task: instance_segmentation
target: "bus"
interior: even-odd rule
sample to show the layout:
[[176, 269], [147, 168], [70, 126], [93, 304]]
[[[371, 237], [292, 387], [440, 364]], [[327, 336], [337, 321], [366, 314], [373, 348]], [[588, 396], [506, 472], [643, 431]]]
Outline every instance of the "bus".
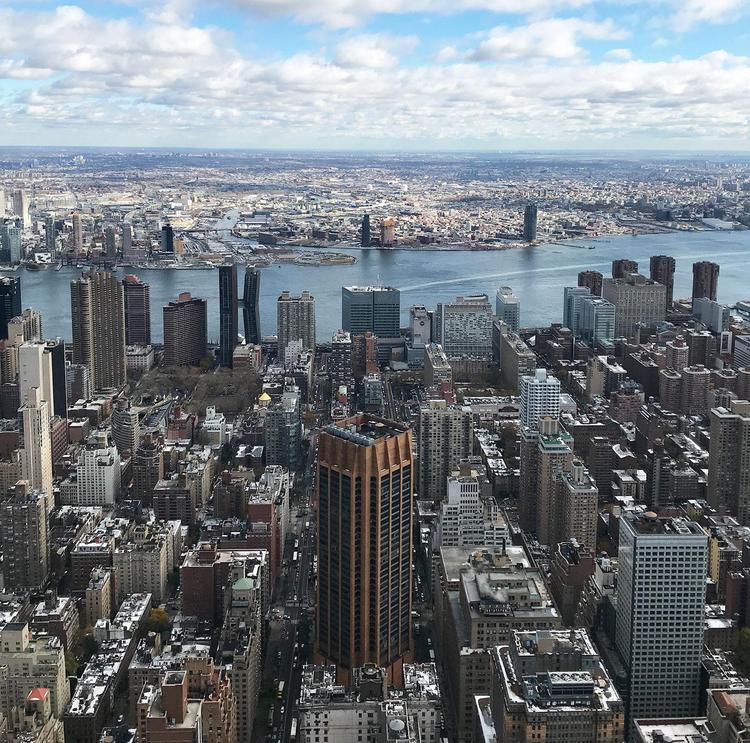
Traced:
[[277, 693], [277, 699], [282, 699], [285, 682], [282, 680], [283, 681], [279, 681]]
[[293, 718], [292, 721], [290, 730], [289, 741], [295, 741], [297, 733], [297, 718]]
[[294, 551], [292, 559], [292, 562], [293, 564], [297, 562], [298, 558], [298, 552], [296, 551]]

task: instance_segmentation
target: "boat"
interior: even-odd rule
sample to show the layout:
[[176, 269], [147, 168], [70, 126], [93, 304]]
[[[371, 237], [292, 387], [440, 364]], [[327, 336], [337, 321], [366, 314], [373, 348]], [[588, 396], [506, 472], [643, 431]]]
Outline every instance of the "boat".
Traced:
[[41, 269], [41, 265], [33, 261], [28, 261], [23, 264], [25, 269], [31, 271], [37, 271]]

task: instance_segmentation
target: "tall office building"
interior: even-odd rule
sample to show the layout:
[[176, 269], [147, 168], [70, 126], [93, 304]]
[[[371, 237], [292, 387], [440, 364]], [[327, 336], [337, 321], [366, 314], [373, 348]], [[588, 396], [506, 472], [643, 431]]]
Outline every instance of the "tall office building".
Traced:
[[750, 402], [743, 400], [731, 400], [728, 408], [721, 407], [710, 409], [710, 451], [707, 494], [709, 502], [719, 513], [736, 516], [742, 525], [746, 526], [750, 525]]
[[[35, 489], [27, 482], [22, 480], [16, 483], [8, 498], [0, 504], [0, 542], [3, 546], [3, 571], [6, 589], [21, 592], [28, 590], [39, 591], [45, 587], [50, 570], [50, 561], [48, 527], [48, 511], [44, 495]], [[27, 668], [24, 675], [29, 674]]]
[[572, 331], [573, 334], [577, 336], [579, 332], [581, 312], [581, 301], [583, 298], [591, 295], [591, 291], [589, 287], [579, 286], [574, 287], [564, 287], [564, 294], [563, 319], [563, 325]]
[[260, 270], [252, 266], [247, 266], [245, 271], [243, 293], [243, 318], [245, 338], [246, 343], [256, 345], [260, 344], [262, 337], [259, 306], [261, 273]]
[[612, 279], [624, 279], [627, 273], [638, 273], [638, 262], [628, 259], [617, 259], [612, 262]]
[[72, 247], [74, 258], [76, 258], [82, 254], [83, 250], [83, 239], [82, 222], [80, 212], [76, 211], [71, 215], [72, 229]]
[[720, 268], [719, 264], [707, 261], [701, 261], [693, 264], [693, 274], [692, 297], [693, 300], [704, 297], [717, 301], [717, 291]]
[[52, 359], [52, 353], [45, 342], [37, 341], [29, 341], [21, 344], [18, 348], [18, 374], [19, 400], [22, 404], [27, 398], [30, 388], [38, 388], [42, 399], [49, 404], [50, 415], [53, 415], [54, 406], [54, 389]]
[[122, 456], [125, 452], [129, 452], [131, 456], [136, 452], [140, 438], [140, 427], [138, 411], [132, 407], [129, 400], [125, 398], [120, 398], [116, 402], [111, 414], [111, 427], [112, 439], [118, 452]]
[[360, 334], [369, 331], [380, 338], [394, 338], [400, 335], [400, 291], [392, 287], [378, 286], [349, 286], [342, 288], [342, 329], [353, 334]]
[[363, 217], [361, 225], [361, 247], [369, 247], [371, 243], [371, 232], [370, 215], [366, 213]]
[[13, 318], [21, 315], [22, 311], [21, 286], [21, 281], [19, 276], [4, 277], [0, 278], [0, 339], [8, 339], [8, 322]]
[[174, 253], [174, 231], [172, 225], [168, 222], [162, 226], [160, 240], [160, 249], [162, 253]]
[[521, 381], [520, 422], [522, 426], [537, 428], [539, 420], [544, 417], [559, 418], [560, 412], [560, 400], [561, 388], [560, 381], [555, 377], [548, 374], [546, 369], [538, 368], [533, 376], [522, 376]]
[[650, 257], [650, 278], [666, 287], [665, 307], [667, 311], [671, 310], [673, 303], [674, 277], [676, 265], [675, 259], [670, 256], [658, 255]]
[[117, 249], [116, 230], [113, 225], [108, 225], [105, 229], [104, 238], [105, 236], [105, 254], [107, 258], [114, 259], [117, 257]]
[[206, 300], [194, 297], [189, 293], [181, 293], [176, 300], [164, 306], [163, 314], [164, 352], [163, 358], [164, 364], [168, 366], [179, 365], [198, 365], [207, 354], [207, 313]]
[[65, 350], [64, 340], [60, 337], [46, 341], [47, 351], [51, 357], [52, 372], [53, 404], [52, 415], [67, 419], [67, 380]]
[[496, 315], [498, 319], [503, 321], [513, 332], [518, 331], [520, 324], [520, 299], [515, 295], [510, 287], [504, 286], [498, 289], [496, 296]]
[[334, 397], [340, 387], [344, 386], [348, 388], [349, 395], [353, 394], [354, 383], [352, 357], [352, 343], [351, 334], [345, 331], [340, 330], [333, 334], [331, 344], [331, 352], [328, 357], [327, 369], [331, 382], [331, 392]]
[[133, 242], [133, 232], [131, 224], [124, 222], [122, 224], [122, 254], [125, 259], [129, 258], [132, 254]]
[[639, 274], [629, 273], [626, 278], [615, 278], [603, 280], [602, 297], [615, 306], [616, 315], [615, 322], [615, 336], [630, 338], [634, 336], [640, 324], [647, 325], [652, 325], [665, 319], [666, 298], [666, 287], [648, 279]]
[[319, 437], [317, 489], [318, 513], [317, 543], [318, 573], [315, 653], [317, 662], [336, 664], [340, 678], [349, 679], [354, 669], [368, 663], [384, 668], [392, 680], [401, 680], [403, 662], [409, 662], [412, 651], [411, 613], [412, 575], [413, 468], [411, 431], [406, 426], [379, 418], [361, 415], [324, 428]]
[[592, 295], [601, 296], [603, 276], [600, 272], [593, 270], [586, 270], [578, 273], [578, 287], [588, 287]]
[[51, 431], [50, 428], [51, 408], [47, 401], [42, 399], [41, 392], [38, 388], [30, 388], [26, 399], [19, 408], [19, 421], [20, 427], [19, 436], [22, 478], [30, 483], [30, 487], [43, 493], [48, 513], [53, 510], [54, 504]]
[[13, 211], [15, 215], [21, 219], [22, 227], [25, 230], [31, 227], [31, 222], [29, 210], [29, 195], [24, 189], [18, 189], [13, 192], [12, 200], [13, 204]]
[[600, 343], [610, 345], [615, 337], [616, 311], [614, 305], [601, 297], [588, 295], [583, 297], [579, 303], [579, 320], [578, 335], [591, 346], [595, 347]]
[[419, 498], [425, 500], [441, 501], [446, 497], [447, 479], [454, 470], [458, 469], [460, 461], [471, 454], [472, 441], [471, 432], [471, 411], [457, 405], [449, 405], [443, 400], [431, 400], [420, 409], [418, 432]]
[[439, 303], [437, 307], [434, 340], [442, 345], [447, 357], [474, 356], [491, 360], [493, 352], [492, 346], [493, 318], [492, 308], [487, 296], [488, 295], [458, 296], [454, 303]]
[[44, 221], [45, 225], [45, 248], [50, 254], [54, 255], [55, 251], [55, 239], [56, 235], [54, 218], [51, 216], [47, 216]]
[[707, 568], [708, 542], [705, 532], [694, 522], [680, 518], [660, 518], [654, 513], [625, 512], [620, 520], [615, 643], [626, 667], [628, 678], [627, 708], [631, 729], [633, 720], [643, 718], [691, 717], [698, 714]]
[[278, 358], [283, 362], [288, 345], [295, 341], [301, 341], [302, 349], [315, 352], [316, 340], [315, 317], [315, 299], [309, 291], [303, 291], [300, 296], [292, 296], [289, 291], [283, 291], [277, 301]]
[[537, 232], [538, 210], [536, 204], [530, 203], [524, 207], [523, 234], [523, 239], [527, 242], [534, 242], [537, 237]]
[[92, 386], [98, 390], [120, 388], [126, 383], [125, 337], [125, 323], [123, 289], [122, 284], [112, 273], [90, 269], [78, 279], [71, 282], [71, 314], [74, 363], [83, 364], [89, 367]]
[[123, 290], [125, 321], [125, 336], [127, 345], [151, 345], [150, 285], [141, 281], [139, 277], [132, 275], [127, 275], [122, 280]]
[[219, 360], [220, 365], [226, 367], [232, 367], [234, 350], [238, 343], [238, 307], [237, 284], [237, 264], [219, 266], [219, 313], [220, 335]]

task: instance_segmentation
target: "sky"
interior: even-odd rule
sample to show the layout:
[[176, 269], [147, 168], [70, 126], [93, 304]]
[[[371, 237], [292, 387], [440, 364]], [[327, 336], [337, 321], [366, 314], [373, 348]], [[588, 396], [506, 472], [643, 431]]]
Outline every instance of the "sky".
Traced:
[[307, 0], [87, 0], [73, 5], [31, 0], [0, 0], [0, 145], [105, 146], [417, 151], [430, 150], [496, 151], [581, 149], [614, 150], [750, 151], [750, 0]]

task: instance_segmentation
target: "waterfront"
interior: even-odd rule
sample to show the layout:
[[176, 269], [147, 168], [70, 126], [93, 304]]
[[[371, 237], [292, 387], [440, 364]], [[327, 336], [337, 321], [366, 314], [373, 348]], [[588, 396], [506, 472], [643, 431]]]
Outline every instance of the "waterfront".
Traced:
[[[729, 304], [750, 297], [750, 231], [606, 237], [516, 250], [481, 252], [422, 252], [398, 250], [336, 250], [357, 255], [357, 262], [349, 265], [315, 266], [275, 264], [261, 270], [261, 317], [263, 334], [275, 333], [277, 297], [285, 288], [297, 293], [306, 288], [315, 295], [318, 341], [325, 341], [341, 325], [341, 285], [376, 283], [389, 284], [401, 289], [402, 325], [407, 323], [409, 306], [421, 303], [433, 310], [438, 302], [452, 300], [458, 294], [488, 293], [493, 303], [497, 286], [510, 284], [522, 301], [522, 324], [527, 327], [561, 320], [563, 286], [575, 285], [578, 272], [591, 267], [609, 276], [612, 259], [626, 257], [639, 261], [640, 270], [648, 275], [648, 256], [664, 253], [676, 257], [675, 297], [689, 297], [692, 284], [691, 264], [698, 260], [712, 260], [720, 263], [719, 301]], [[177, 270], [117, 269], [118, 276], [133, 272], [151, 285], [152, 333], [154, 343], [162, 340], [161, 307], [184, 290], [209, 301], [209, 338], [218, 339], [218, 272], [205, 270]], [[59, 270], [21, 271], [23, 304], [43, 313], [44, 335], [70, 339], [70, 313], [69, 282], [82, 272], [72, 266]], [[239, 289], [241, 294], [244, 270], [239, 267]]]

